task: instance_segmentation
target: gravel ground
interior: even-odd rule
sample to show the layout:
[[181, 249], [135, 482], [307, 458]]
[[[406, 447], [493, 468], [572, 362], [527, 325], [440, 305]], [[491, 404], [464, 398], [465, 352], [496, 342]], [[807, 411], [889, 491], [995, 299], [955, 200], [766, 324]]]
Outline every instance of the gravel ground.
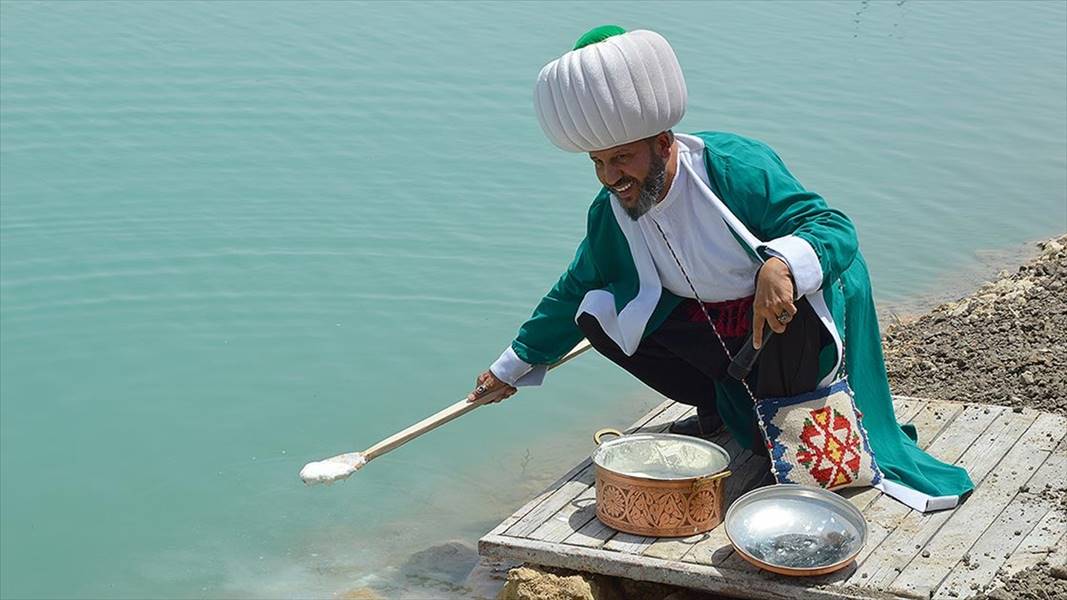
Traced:
[[1039, 243], [1040, 255], [1015, 273], [983, 286], [973, 294], [960, 300], [943, 304], [918, 318], [904, 319], [888, 328], [884, 337], [884, 349], [891, 387], [895, 393], [950, 400], [1030, 407], [1049, 412], [1067, 414], [1067, 324], [1067, 236]]

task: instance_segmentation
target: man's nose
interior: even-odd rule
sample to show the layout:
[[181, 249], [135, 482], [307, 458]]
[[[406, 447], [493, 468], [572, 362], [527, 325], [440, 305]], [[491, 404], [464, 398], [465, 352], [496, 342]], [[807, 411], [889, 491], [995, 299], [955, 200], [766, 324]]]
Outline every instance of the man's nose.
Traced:
[[623, 177], [623, 173], [620, 169], [608, 166], [605, 170], [605, 178], [608, 183], [612, 185], [618, 184]]

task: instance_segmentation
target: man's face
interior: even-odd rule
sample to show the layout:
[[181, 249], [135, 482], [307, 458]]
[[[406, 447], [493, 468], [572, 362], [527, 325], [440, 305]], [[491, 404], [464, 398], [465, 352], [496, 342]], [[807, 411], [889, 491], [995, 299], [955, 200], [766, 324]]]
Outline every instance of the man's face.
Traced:
[[590, 152], [589, 155], [595, 166], [597, 178], [615, 195], [631, 218], [635, 220], [648, 211], [659, 199], [664, 186], [666, 157], [670, 155], [670, 134], [664, 133], [653, 137], [599, 151]]

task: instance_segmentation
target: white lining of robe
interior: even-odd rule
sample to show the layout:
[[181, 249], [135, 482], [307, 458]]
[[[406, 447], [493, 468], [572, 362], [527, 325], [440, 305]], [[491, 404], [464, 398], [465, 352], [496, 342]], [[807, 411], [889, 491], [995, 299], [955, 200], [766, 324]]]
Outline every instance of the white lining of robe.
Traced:
[[638, 225], [625, 212], [614, 195], [611, 195], [611, 205], [614, 216], [627, 241], [639, 278], [638, 294], [617, 313], [614, 295], [606, 289], [590, 290], [584, 297], [575, 314], [575, 322], [582, 313], [587, 313], [596, 318], [604, 332], [612, 339], [627, 356], [632, 356], [636, 351], [642, 339], [645, 328], [662, 294], [662, 287], [652, 258]]

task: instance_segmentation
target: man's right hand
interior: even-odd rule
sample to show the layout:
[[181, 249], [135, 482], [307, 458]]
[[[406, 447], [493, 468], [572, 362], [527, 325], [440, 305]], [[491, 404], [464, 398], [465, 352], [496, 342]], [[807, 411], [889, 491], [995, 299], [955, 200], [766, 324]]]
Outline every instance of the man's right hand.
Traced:
[[475, 389], [468, 395], [467, 399], [468, 403], [482, 404], [498, 402], [509, 397], [518, 391], [516, 388], [503, 382], [496, 377], [492, 372], [488, 370], [477, 377]]

